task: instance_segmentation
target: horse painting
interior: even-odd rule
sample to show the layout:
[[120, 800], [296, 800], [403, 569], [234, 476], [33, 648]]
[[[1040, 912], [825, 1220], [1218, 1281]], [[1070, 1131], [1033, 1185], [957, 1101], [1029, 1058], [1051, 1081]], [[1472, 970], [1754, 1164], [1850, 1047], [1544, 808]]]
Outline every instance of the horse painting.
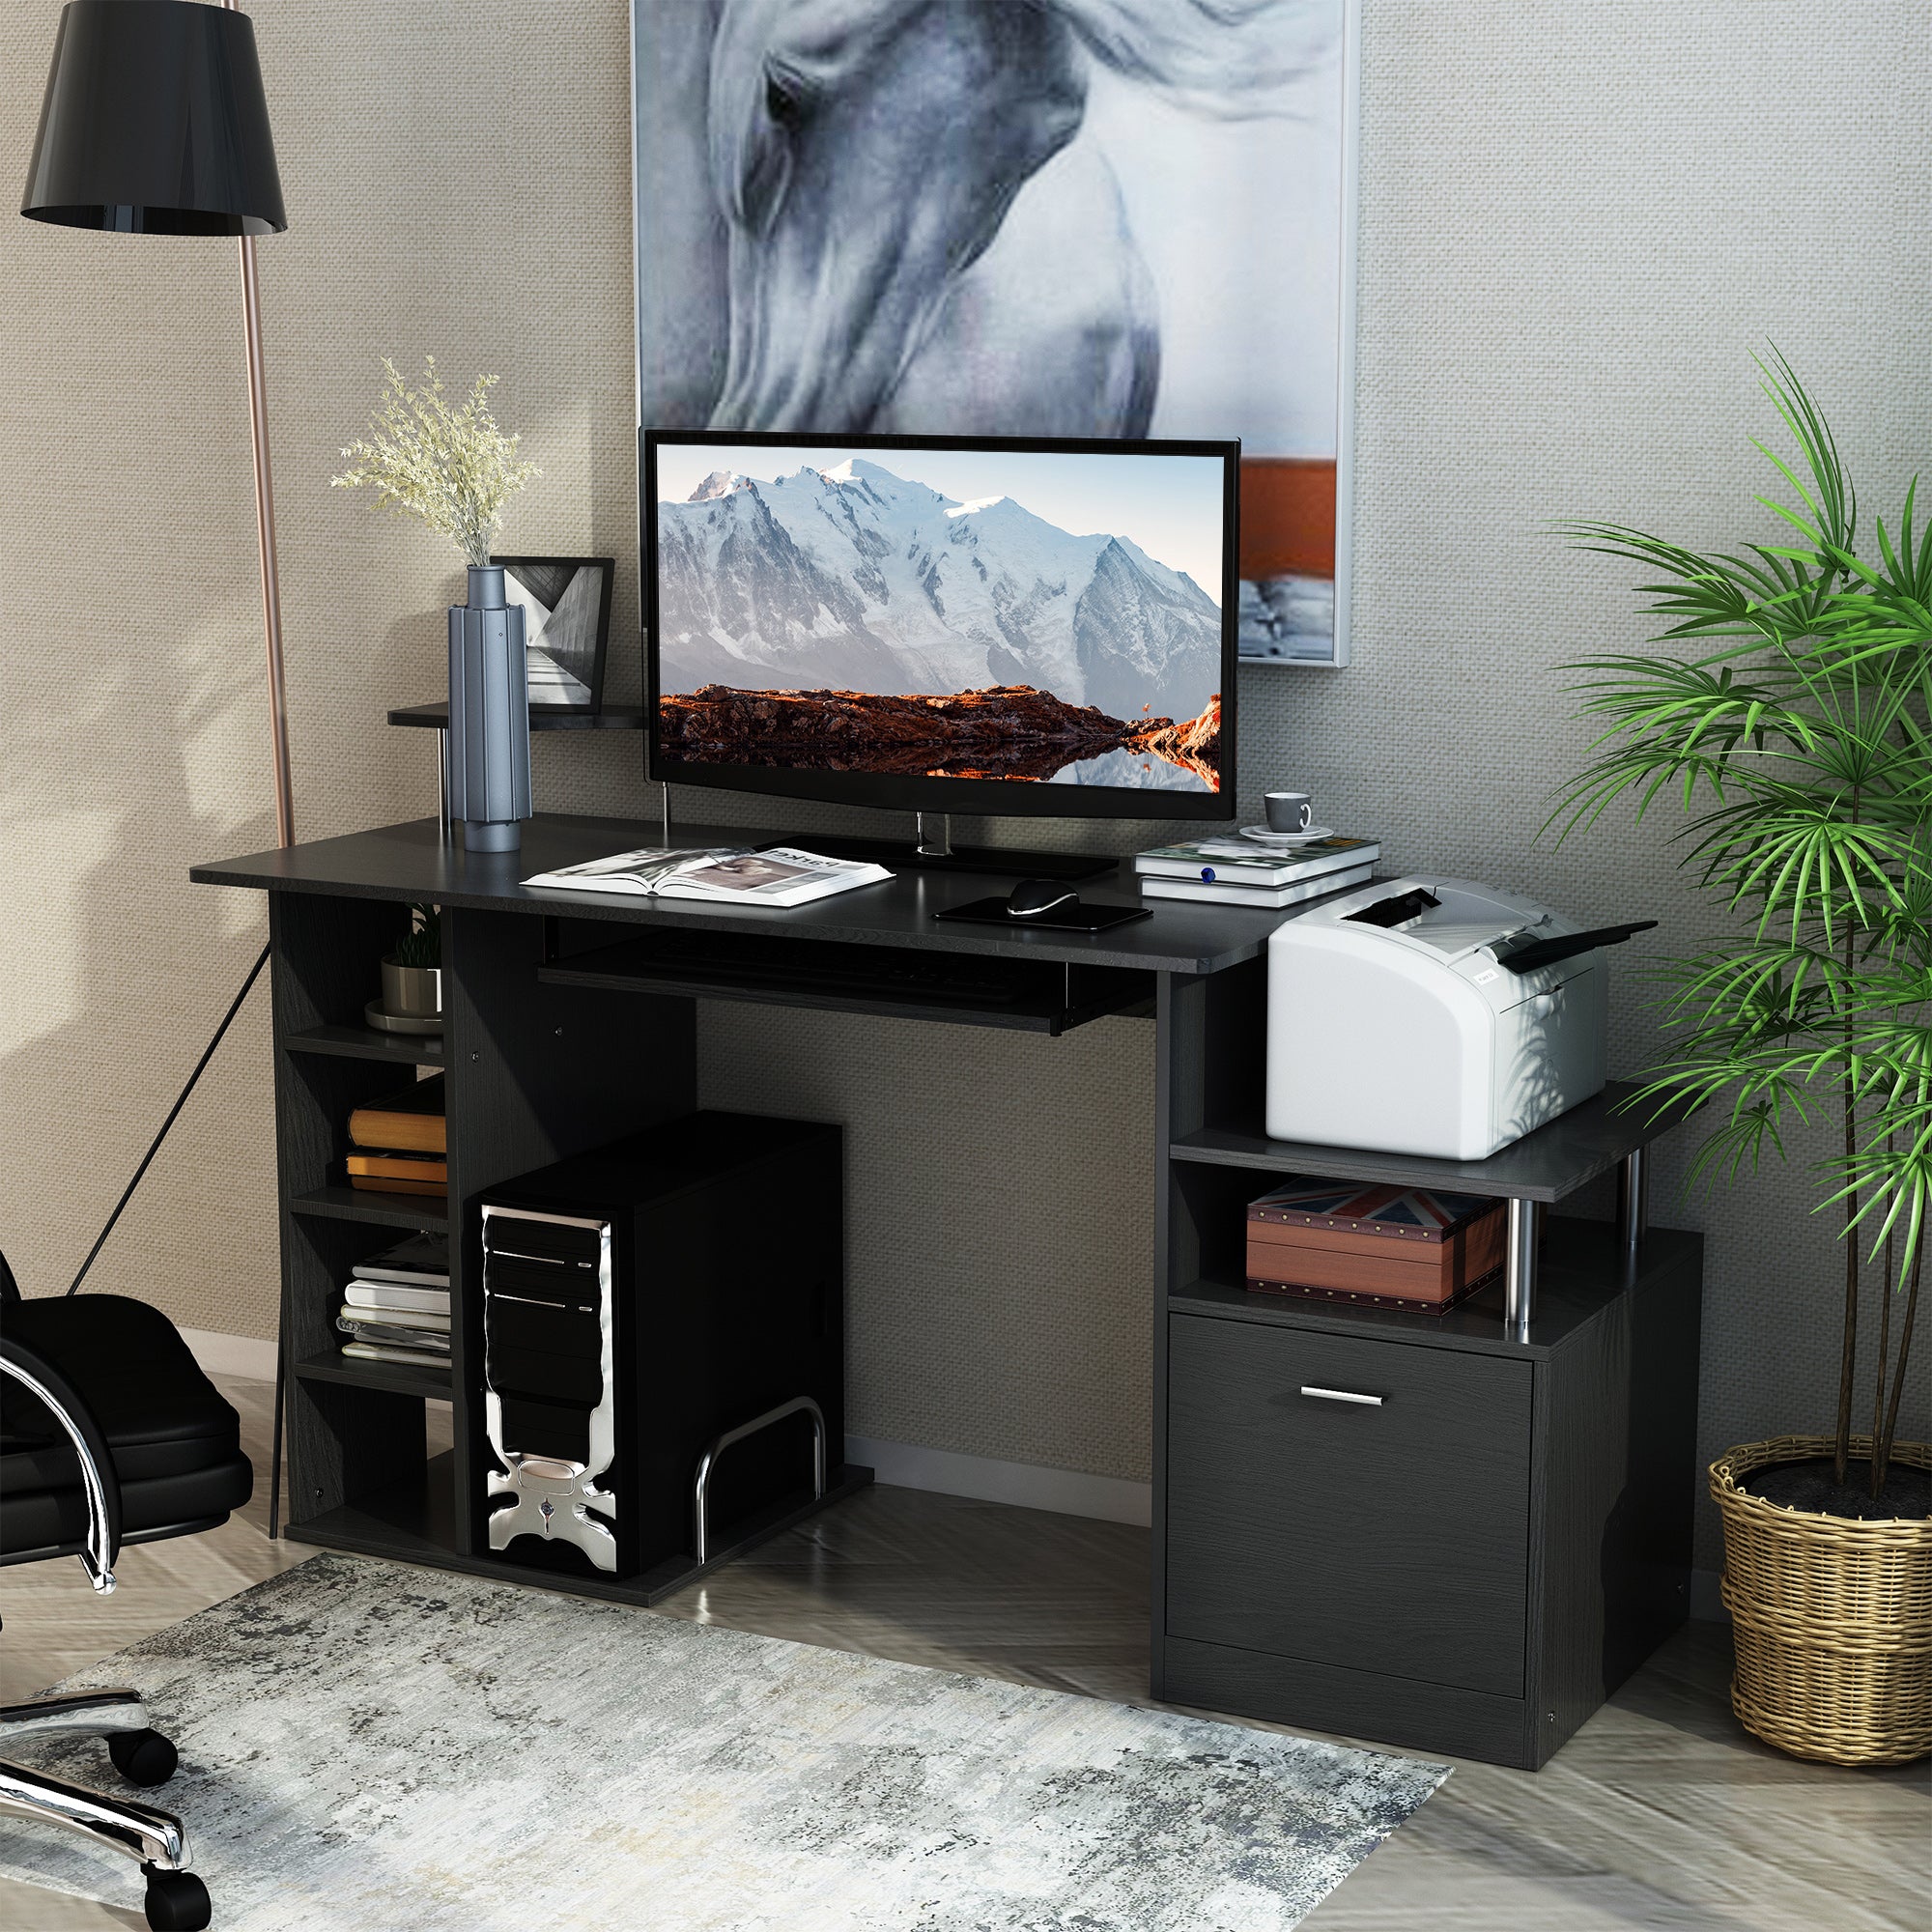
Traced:
[[[673, 218], [722, 229], [723, 274], [694, 275], [695, 300], [723, 298], [707, 422], [734, 430], [1104, 437], [1147, 435], [1161, 382], [1161, 328], [1155, 290], [1114, 169], [1082, 129], [1095, 71], [1105, 70], [1211, 121], [1282, 114], [1283, 92], [1331, 53], [1341, 9], [1335, 0], [713, 0], [703, 119], [687, 145], [700, 147], [711, 207]], [[640, 278], [648, 190], [639, 167]], [[703, 372], [684, 378], [694, 398]]]

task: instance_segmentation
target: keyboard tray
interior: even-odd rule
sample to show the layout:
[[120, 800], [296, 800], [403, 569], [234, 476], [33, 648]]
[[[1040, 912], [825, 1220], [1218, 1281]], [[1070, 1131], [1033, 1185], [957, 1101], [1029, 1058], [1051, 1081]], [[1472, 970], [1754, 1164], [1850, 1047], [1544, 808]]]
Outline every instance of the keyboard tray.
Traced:
[[543, 982], [942, 1020], [1058, 1035], [1108, 1014], [1151, 1015], [1156, 987], [1152, 972], [795, 938], [780, 934], [722, 934], [706, 930], [668, 927], [614, 944], [564, 954], [538, 968]]

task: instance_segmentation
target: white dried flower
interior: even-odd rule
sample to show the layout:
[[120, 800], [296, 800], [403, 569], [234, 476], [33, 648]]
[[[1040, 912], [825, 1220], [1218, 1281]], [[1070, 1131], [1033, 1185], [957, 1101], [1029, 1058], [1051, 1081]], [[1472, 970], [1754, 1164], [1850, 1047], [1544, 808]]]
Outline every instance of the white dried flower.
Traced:
[[354, 467], [330, 479], [333, 487], [373, 487], [382, 505], [418, 518], [430, 528], [452, 539], [471, 566], [486, 567], [505, 500], [540, 472], [534, 466], [514, 461], [521, 437], [503, 435], [490, 411], [487, 392], [498, 378], [480, 374], [466, 404], [452, 412], [432, 356], [426, 356], [423, 387], [412, 390], [389, 358], [383, 359], [387, 383], [366, 435], [341, 451]]

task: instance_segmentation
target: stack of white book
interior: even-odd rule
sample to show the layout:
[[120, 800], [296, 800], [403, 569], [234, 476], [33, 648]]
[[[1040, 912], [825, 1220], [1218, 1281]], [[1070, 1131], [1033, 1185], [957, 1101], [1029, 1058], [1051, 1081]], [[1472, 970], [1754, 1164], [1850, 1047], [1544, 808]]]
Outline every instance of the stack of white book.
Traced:
[[1378, 840], [1329, 836], [1284, 848], [1233, 836], [1153, 848], [1136, 855], [1135, 866], [1143, 897], [1181, 899], [1269, 909], [1287, 907], [1368, 881], [1379, 853]]
[[450, 1286], [446, 1239], [440, 1236], [419, 1234], [354, 1267], [337, 1315], [337, 1328], [352, 1338], [340, 1349], [343, 1357], [354, 1360], [414, 1364], [433, 1362], [447, 1365], [450, 1358]]

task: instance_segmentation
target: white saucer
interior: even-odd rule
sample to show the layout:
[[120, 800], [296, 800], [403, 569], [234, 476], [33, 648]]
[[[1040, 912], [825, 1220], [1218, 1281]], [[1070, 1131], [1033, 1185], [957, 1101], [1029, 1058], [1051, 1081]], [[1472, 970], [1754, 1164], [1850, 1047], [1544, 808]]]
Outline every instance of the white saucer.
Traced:
[[1282, 847], [1292, 847], [1334, 837], [1334, 828], [1322, 826], [1312, 826], [1299, 833], [1279, 833], [1263, 824], [1241, 828], [1241, 836], [1263, 845]]

